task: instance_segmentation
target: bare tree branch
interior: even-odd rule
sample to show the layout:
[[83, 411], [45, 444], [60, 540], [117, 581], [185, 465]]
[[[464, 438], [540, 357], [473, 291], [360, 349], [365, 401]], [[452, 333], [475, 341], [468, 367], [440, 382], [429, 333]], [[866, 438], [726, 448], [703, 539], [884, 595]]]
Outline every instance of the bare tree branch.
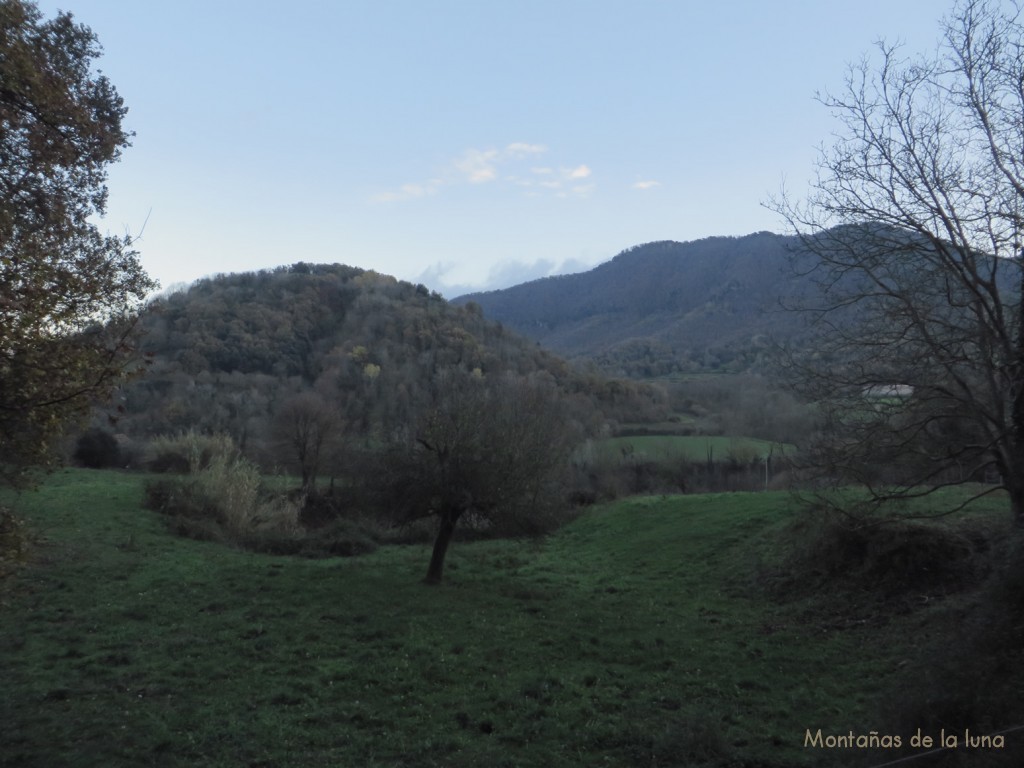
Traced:
[[794, 267], [816, 277], [821, 301], [802, 306], [817, 334], [813, 354], [793, 354], [787, 363], [804, 393], [819, 404], [824, 427], [814, 453], [820, 479], [834, 483], [856, 481], [871, 489], [877, 501], [913, 497], [950, 484], [983, 479], [993, 467], [1009, 495], [1015, 520], [1024, 523], [1024, 279], [1021, 235], [1024, 209], [1024, 33], [1017, 12], [991, 0], [963, 0], [943, 24], [943, 42], [934, 57], [905, 58], [898, 47], [879, 42], [876, 62], [866, 58], [851, 69], [842, 95], [820, 97], [845, 129], [832, 147], [823, 148], [808, 200], [796, 203], [784, 195], [769, 202], [799, 236], [802, 250], [794, 256]]

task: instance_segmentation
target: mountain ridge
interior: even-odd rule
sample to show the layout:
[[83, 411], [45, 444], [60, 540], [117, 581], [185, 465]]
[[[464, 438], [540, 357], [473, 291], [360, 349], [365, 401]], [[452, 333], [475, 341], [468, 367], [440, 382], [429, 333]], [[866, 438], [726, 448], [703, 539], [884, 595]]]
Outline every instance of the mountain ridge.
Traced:
[[592, 359], [602, 367], [631, 375], [656, 375], [678, 371], [752, 367], [766, 344], [768, 335], [787, 336], [796, 331], [797, 323], [790, 313], [779, 312], [781, 298], [804, 290], [806, 283], [795, 279], [786, 266], [798, 238], [765, 232], [738, 237], [712, 237], [690, 242], [659, 241], [633, 246], [587, 272], [544, 278], [499, 290], [467, 294], [451, 300], [457, 304], [476, 303], [486, 315], [569, 359]]

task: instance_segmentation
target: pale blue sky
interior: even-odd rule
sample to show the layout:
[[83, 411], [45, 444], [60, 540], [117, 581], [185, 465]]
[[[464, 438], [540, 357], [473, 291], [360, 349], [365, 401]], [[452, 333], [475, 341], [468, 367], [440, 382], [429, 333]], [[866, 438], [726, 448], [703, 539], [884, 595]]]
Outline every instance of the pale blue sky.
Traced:
[[773, 1], [611, 0], [364, 0], [274, 2], [214, 0], [65, 0], [39, 3], [46, 16], [65, 8], [97, 33], [106, 51], [99, 64], [126, 100], [134, 143], [111, 173], [109, 212], [100, 227], [115, 233], [136, 232], [147, 222], [139, 246], [146, 269], [166, 287], [215, 273], [250, 270], [302, 261], [346, 263], [422, 283], [451, 297], [470, 288], [500, 287], [554, 272], [582, 271], [640, 242], [783, 230], [779, 219], [760, 204], [783, 184], [798, 194], [811, 176], [816, 149], [837, 126], [814, 97], [816, 90], [840, 90], [847, 63], [859, 59], [878, 37], [904, 40], [908, 51], [931, 50], [938, 37], [938, 20], [952, 5], [940, 0]]

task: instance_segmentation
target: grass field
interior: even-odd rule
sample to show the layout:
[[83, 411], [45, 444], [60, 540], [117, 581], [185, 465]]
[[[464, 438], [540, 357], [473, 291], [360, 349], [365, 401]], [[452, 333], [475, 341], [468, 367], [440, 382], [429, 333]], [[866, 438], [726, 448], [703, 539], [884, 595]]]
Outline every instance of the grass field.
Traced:
[[312, 560], [258, 555], [170, 536], [158, 516], [140, 509], [141, 476], [68, 470], [16, 503], [39, 539], [31, 563], [0, 584], [0, 766], [23, 766], [749, 766], [837, 765], [846, 757], [803, 747], [806, 729], [837, 733], [883, 729], [874, 712], [909, 652], [905, 622], [844, 622], [820, 610], [822, 595], [809, 594], [784, 601], [767, 599], [759, 581], [762, 565], [780, 557], [776, 536], [794, 517], [792, 498], [781, 493], [639, 498], [597, 507], [543, 542], [457, 542], [450, 553], [446, 584], [432, 588], [419, 584], [430, 552], [424, 546], [388, 546], [361, 558]]
[[607, 459], [622, 458], [624, 454], [657, 462], [680, 460], [695, 462], [706, 462], [710, 451], [713, 461], [723, 461], [734, 459], [745, 462], [773, 454], [777, 456], [796, 454], [794, 446], [748, 437], [658, 435], [640, 435], [607, 438], [593, 443], [595, 457]]

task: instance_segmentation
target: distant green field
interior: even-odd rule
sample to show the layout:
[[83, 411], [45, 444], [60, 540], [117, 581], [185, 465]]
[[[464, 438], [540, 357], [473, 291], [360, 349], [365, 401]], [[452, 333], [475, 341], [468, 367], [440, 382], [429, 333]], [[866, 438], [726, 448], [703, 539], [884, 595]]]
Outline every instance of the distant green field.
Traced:
[[652, 435], [640, 435], [609, 438], [593, 442], [591, 449], [595, 458], [608, 459], [621, 458], [628, 455], [635, 459], [643, 458], [657, 462], [680, 460], [704, 462], [711, 456], [714, 461], [723, 461], [735, 458], [744, 462], [772, 455], [778, 456], [795, 454], [795, 446], [747, 437]]
[[760, 565], [780, 556], [778, 536], [796, 514], [792, 497], [777, 493], [638, 498], [596, 508], [543, 542], [456, 542], [449, 557], [448, 584], [432, 588], [419, 584], [430, 551], [424, 546], [387, 546], [361, 558], [314, 560], [258, 555], [169, 536], [160, 518], [139, 508], [143, 477], [76, 470], [52, 477], [41, 490], [16, 500], [39, 539], [33, 563], [0, 585], [0, 766], [455, 766], [721, 766], [773, 768], [838, 764], [846, 758], [803, 746], [807, 728], [833, 733], [888, 727], [874, 716], [875, 706], [913, 651], [911, 617], [892, 626], [839, 621], [814, 594], [784, 602], [768, 599], [759, 587]]

